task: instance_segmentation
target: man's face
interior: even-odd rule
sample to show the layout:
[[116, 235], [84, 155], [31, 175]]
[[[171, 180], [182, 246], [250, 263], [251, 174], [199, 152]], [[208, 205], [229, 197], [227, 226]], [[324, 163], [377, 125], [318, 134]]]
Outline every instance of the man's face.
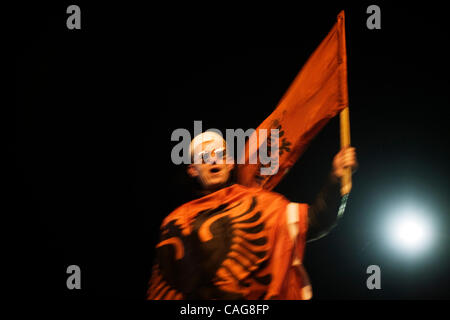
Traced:
[[[226, 151], [224, 143], [218, 143], [214, 141], [208, 141], [200, 144], [194, 151], [194, 164], [189, 165], [188, 172], [190, 176], [197, 178], [205, 190], [212, 190], [220, 188], [226, 184], [229, 178], [231, 170], [233, 169], [233, 164], [229, 163], [226, 163]], [[196, 162], [202, 162], [200, 163], [195, 163]]]

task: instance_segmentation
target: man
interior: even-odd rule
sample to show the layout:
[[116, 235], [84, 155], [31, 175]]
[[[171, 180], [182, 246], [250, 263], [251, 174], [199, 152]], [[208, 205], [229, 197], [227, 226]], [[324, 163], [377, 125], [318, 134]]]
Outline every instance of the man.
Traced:
[[306, 240], [315, 240], [325, 235], [335, 224], [340, 202], [339, 179], [343, 176], [345, 167], [357, 168], [355, 148], [347, 148], [340, 151], [334, 158], [328, 180], [312, 205], [290, 202], [281, 195], [258, 188], [250, 188], [234, 183], [231, 173], [235, 166], [226, 158], [226, 143], [221, 136], [213, 132], [205, 132], [192, 140], [190, 150], [193, 163], [188, 166], [188, 174], [199, 182], [201, 189], [201, 197], [182, 205], [166, 217], [161, 226], [161, 240], [157, 245], [157, 255], [148, 290], [148, 299], [310, 299], [312, 295], [307, 275], [301, 264]]

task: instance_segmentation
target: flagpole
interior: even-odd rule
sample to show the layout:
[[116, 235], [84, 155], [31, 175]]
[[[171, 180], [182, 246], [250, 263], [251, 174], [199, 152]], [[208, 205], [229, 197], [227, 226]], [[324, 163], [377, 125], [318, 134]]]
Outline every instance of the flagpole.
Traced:
[[[341, 149], [345, 148], [350, 146], [350, 127], [349, 110], [348, 106], [341, 111], [340, 116], [340, 127]], [[343, 196], [351, 192], [352, 184], [352, 169], [349, 167], [344, 169], [344, 174], [341, 179], [341, 195]]]
[[[346, 106], [340, 113], [340, 129], [341, 149], [345, 148], [350, 146], [350, 125], [348, 101], [347, 76], [347, 61], [346, 46], [345, 23], [345, 14], [343, 10], [338, 15], [337, 24], [338, 22], [338, 31], [342, 32], [339, 38], [339, 58], [342, 64], [340, 75], [341, 79], [340, 84], [341, 84], [342, 102]], [[341, 179], [341, 195], [344, 196], [349, 194], [352, 188], [352, 170], [350, 167], [344, 169], [344, 174]]]

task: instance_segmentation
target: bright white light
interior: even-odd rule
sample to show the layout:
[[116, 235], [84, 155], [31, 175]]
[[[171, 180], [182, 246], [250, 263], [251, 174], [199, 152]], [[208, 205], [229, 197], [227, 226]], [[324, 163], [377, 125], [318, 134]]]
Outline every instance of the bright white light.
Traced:
[[399, 219], [394, 226], [394, 235], [395, 239], [399, 244], [407, 249], [411, 250], [415, 250], [419, 249], [425, 245], [428, 241], [429, 237], [429, 229], [427, 225], [424, 221], [413, 216], [404, 216]]
[[422, 252], [426, 249], [429, 248], [432, 242], [432, 228], [429, 216], [422, 210], [420, 210], [416, 207], [407, 206], [407, 207], [399, 208], [390, 212], [390, 217], [387, 224], [389, 237], [390, 237], [389, 241], [394, 248], [398, 251], [408, 255], [415, 254]]

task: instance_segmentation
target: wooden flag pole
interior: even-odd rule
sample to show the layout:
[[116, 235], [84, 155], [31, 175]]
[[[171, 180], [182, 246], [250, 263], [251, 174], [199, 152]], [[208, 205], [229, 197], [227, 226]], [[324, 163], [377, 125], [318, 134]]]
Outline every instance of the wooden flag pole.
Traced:
[[[348, 106], [341, 111], [340, 116], [340, 127], [341, 149], [345, 148], [350, 146], [350, 127], [349, 110]], [[341, 195], [343, 196], [351, 192], [352, 184], [352, 169], [350, 167], [346, 168], [343, 176], [341, 179]]]
[[[347, 76], [347, 62], [346, 47], [345, 24], [345, 14], [343, 10], [338, 14], [338, 23], [340, 32], [342, 32], [339, 38], [339, 58], [341, 61], [343, 67], [340, 74], [341, 78], [340, 84], [341, 82], [342, 101], [346, 106], [340, 113], [340, 127], [341, 149], [345, 148], [350, 146], [350, 125], [348, 101]], [[349, 194], [352, 188], [352, 168], [345, 168], [344, 174], [341, 180], [341, 195], [344, 196]]]

